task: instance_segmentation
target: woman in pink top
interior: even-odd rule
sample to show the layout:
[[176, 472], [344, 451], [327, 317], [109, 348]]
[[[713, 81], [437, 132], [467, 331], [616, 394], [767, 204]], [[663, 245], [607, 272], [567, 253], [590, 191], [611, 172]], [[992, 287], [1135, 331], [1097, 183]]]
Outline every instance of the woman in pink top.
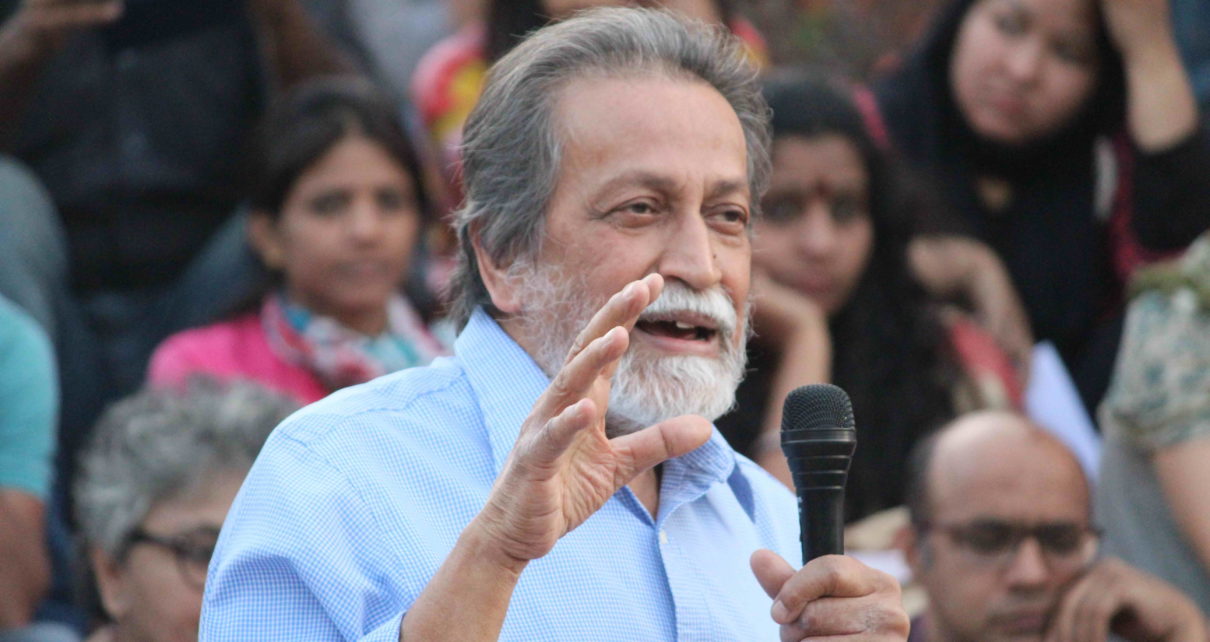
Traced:
[[178, 385], [192, 374], [203, 373], [222, 379], [250, 379], [309, 403], [334, 391], [399, 369], [425, 364], [444, 351], [402, 290], [427, 207], [417, 161], [389, 103], [370, 84], [351, 79], [325, 79], [299, 88], [272, 110], [261, 132], [248, 228], [249, 242], [275, 277], [276, 284], [247, 311], [223, 322], [175, 334], [158, 347], [149, 366], [149, 382], [154, 385]]

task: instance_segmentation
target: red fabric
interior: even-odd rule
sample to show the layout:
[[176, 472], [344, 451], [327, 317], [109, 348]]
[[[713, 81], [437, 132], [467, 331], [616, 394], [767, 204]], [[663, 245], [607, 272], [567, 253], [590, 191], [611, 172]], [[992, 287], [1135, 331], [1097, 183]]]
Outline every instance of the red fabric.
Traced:
[[959, 363], [966, 375], [971, 379], [985, 392], [1001, 394], [1013, 408], [1022, 409], [1024, 402], [1024, 390], [1021, 382], [1011, 361], [995, 340], [980, 326], [968, 317], [956, 314], [948, 323], [950, 339]]

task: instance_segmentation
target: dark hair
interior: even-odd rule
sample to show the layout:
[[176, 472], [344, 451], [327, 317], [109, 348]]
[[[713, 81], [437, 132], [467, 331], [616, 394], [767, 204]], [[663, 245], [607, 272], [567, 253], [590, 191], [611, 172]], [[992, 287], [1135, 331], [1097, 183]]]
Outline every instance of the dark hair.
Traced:
[[906, 459], [903, 482], [904, 494], [904, 503], [907, 507], [910, 521], [914, 525], [925, 524], [932, 520], [932, 509], [929, 491], [929, 469], [943, 430], [936, 430], [917, 442], [910, 451]]
[[848, 87], [814, 74], [784, 72], [767, 78], [763, 90], [772, 110], [773, 141], [790, 136], [812, 138], [838, 134], [856, 147], [869, 178], [869, 212], [873, 230], [873, 246], [868, 263], [848, 302], [828, 320], [833, 343], [833, 382], [847, 390], [852, 400], [861, 444], [850, 472], [847, 518], [851, 519], [898, 504], [906, 451], [922, 436], [954, 414], [951, 390], [959, 372], [944, 326], [920, 284], [910, 274], [906, 247], [917, 232], [925, 203], [900, 168], [873, 141]]
[[[500, 58], [524, 39], [527, 34], [548, 24], [551, 18], [544, 13], [542, 0], [492, 0], [487, 11], [487, 27], [486, 58], [490, 63]], [[734, 15], [732, 0], [712, 0], [720, 14], [728, 23]]]
[[301, 174], [318, 161], [344, 138], [354, 135], [366, 138], [378, 144], [407, 171], [412, 180], [420, 212], [424, 218], [431, 209], [417, 155], [401, 125], [399, 115], [390, 100], [371, 83], [358, 77], [347, 76], [321, 78], [301, 85], [271, 106], [259, 130], [250, 173], [253, 178], [249, 191], [249, 201], [252, 208], [277, 218], [285, 200]]

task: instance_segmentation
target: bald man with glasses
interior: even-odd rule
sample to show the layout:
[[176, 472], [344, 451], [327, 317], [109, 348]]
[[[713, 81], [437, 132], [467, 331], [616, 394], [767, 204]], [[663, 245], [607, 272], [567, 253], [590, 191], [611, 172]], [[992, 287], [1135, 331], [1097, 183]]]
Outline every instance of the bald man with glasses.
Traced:
[[1206, 642], [1209, 629], [1200, 610], [1175, 588], [1116, 559], [1097, 559], [1098, 533], [1091, 520], [1089, 487], [1079, 464], [1061, 442], [1017, 415], [987, 411], [962, 417], [919, 444], [909, 459], [907, 498], [912, 523], [901, 544], [914, 576], [930, 597], [926, 613], [913, 622], [911, 640], [922, 642], [993, 642], [1001, 640], [1102, 641], [1112, 633], [1128, 640], [1148, 640]]

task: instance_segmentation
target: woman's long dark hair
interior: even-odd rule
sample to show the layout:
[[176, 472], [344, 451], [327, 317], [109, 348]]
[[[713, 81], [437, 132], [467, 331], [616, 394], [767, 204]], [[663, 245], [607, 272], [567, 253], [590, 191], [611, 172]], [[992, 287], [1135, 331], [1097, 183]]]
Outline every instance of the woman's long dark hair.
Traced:
[[846, 501], [849, 520], [901, 503], [904, 460], [914, 442], [955, 414], [951, 392], [959, 374], [944, 326], [908, 267], [907, 246], [921, 226], [924, 191], [909, 182], [903, 170], [875, 145], [848, 89], [821, 77], [799, 73], [775, 75], [765, 82], [764, 92], [771, 108], [774, 146], [779, 138], [792, 136], [810, 139], [828, 135], [840, 135], [858, 150], [869, 178], [869, 215], [873, 228], [873, 246], [867, 266], [848, 302], [828, 320], [833, 344], [833, 381], [850, 393], [857, 421], [859, 447], [852, 466]]
[[[544, 11], [542, 0], [492, 0], [487, 12], [487, 32], [486, 57], [489, 63], [499, 59], [519, 43], [529, 33], [549, 23], [551, 19]], [[729, 23], [734, 14], [731, 0], [713, 0], [719, 14]]]

